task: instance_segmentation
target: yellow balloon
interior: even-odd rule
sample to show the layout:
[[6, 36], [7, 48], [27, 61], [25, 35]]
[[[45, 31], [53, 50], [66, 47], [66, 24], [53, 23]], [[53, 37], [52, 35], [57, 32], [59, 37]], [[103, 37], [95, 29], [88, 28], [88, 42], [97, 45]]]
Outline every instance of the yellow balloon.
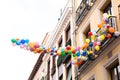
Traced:
[[105, 38], [104, 34], [103, 36], [102, 34], [100, 37], [100, 40], [104, 40]]
[[95, 40], [95, 36], [93, 34], [91, 37], [92, 40]]
[[75, 49], [72, 45], [71, 47], [71, 51], [73, 51]]
[[98, 50], [96, 51], [100, 50], [100, 46], [95, 46], [95, 50]]
[[86, 42], [89, 43], [90, 41], [90, 39], [86, 39]]

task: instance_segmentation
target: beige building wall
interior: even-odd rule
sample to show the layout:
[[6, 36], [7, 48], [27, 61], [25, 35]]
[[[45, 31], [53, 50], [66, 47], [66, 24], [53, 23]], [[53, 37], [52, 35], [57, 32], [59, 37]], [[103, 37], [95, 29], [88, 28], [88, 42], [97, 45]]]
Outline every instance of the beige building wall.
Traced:
[[[107, 54], [112, 52], [112, 57], [110, 58], [109, 59], [107, 55], [103, 56], [100, 59], [99, 57], [99, 61], [97, 60], [95, 61], [90, 65], [87, 66], [90, 67], [85, 69], [87, 70], [82, 70], [84, 71], [80, 73], [80, 77], [79, 80], [89, 80], [90, 77], [94, 76], [95, 78], [95, 80], [111, 80], [108, 71], [107, 71], [105, 66], [111, 62], [116, 58], [120, 59], [120, 44], [119, 41], [117, 45], [116, 43], [116, 45], [111, 43], [113, 45], [111, 45], [106, 48], [108, 50], [105, 50], [103, 54]], [[80, 46], [78, 45], [83, 45], [84, 43], [83, 33], [88, 26], [89, 25], [90, 25], [91, 31], [98, 30], [97, 24], [98, 26], [99, 22], [100, 24], [102, 20], [102, 13], [101, 9], [103, 8], [105, 4], [107, 4], [110, 0], [96, 0], [96, 1], [94, 5], [85, 17], [82, 22], [78, 27], [76, 36], [78, 37], [76, 37], [77, 41], [77, 45]], [[111, 0], [112, 5], [113, 16], [116, 16], [117, 17], [116, 21], [117, 23], [118, 31], [120, 31], [120, 22], [118, 12], [119, 14], [118, 9], [118, 5], [120, 4], [120, 0]], [[76, 5], [76, 8], [75, 8], [77, 12], [77, 9], [79, 5], [79, 0], [75, 0], [76, 2], [75, 1]], [[94, 66], [91, 65], [93, 64]], [[119, 38], [118, 40], [120, 40]], [[119, 62], [120, 64], [120, 61]]]

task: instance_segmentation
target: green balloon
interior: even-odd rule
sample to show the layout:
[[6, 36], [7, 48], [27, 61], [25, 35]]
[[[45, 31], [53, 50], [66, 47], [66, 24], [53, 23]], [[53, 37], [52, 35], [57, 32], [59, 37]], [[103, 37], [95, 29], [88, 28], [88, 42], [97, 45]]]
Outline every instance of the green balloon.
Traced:
[[60, 54], [63, 56], [65, 56], [66, 55], [64, 51]]
[[73, 54], [73, 57], [76, 57], [76, 54]]
[[71, 55], [71, 50], [68, 50], [68, 54]]
[[13, 43], [16, 43], [16, 39], [11, 39], [12, 44]]

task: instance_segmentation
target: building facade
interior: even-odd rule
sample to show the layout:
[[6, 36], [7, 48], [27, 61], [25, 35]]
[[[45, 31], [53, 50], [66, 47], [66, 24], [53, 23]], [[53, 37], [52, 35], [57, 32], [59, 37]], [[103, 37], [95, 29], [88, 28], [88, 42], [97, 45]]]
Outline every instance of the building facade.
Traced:
[[[81, 62], [78, 66], [73, 65], [71, 62], [72, 58], [73, 60], [73, 55], [69, 55], [68, 52], [64, 54], [65, 53], [61, 51], [61, 55], [57, 54], [59, 52], [53, 53], [44, 53], [44, 57], [43, 55], [42, 58], [39, 58], [29, 78], [29, 80], [120, 80], [120, 48], [120, 39], [119, 35], [120, 29], [120, 16], [119, 12], [118, 5], [120, 5], [120, 0], [68, 0], [68, 1], [58, 22], [50, 38], [44, 41], [45, 43], [45, 47], [49, 47], [49, 48], [57, 50], [65, 47], [69, 45], [75, 47], [80, 46], [81, 48], [82, 53], [84, 50], [87, 51], [86, 57], [89, 59], [85, 60], [82, 60], [82, 64]], [[97, 43], [91, 46], [88, 46], [85, 45], [87, 41], [86, 40], [90, 39], [90, 42], [93, 43], [92, 38], [87, 34], [90, 32], [96, 32], [96, 42], [98, 39], [99, 43], [99, 47], [95, 48], [97, 44]], [[103, 27], [110, 27], [112, 28], [112, 32], [110, 34], [109, 28], [107, 32], [106, 33]], [[106, 23], [102, 21], [105, 14], [109, 14], [107, 16]], [[102, 33], [102, 36], [99, 41], [99, 37]], [[87, 53], [91, 51], [93, 53]], [[56, 54], [59, 55], [60, 56], [56, 56]], [[86, 44], [90, 45], [90, 43]], [[40, 59], [42, 59], [42, 63], [41, 61]], [[83, 53], [80, 54], [83, 55]]]
[[[102, 28], [100, 29], [98, 28], [100, 23], [104, 24], [103, 27], [109, 24], [109, 26], [111, 26], [117, 33], [117, 31], [120, 32], [120, 22], [119, 15], [120, 17], [118, 10], [118, 5], [120, 4], [120, 0], [76, 0], [76, 5], [75, 9], [76, 13], [76, 24], [77, 28], [76, 31], [77, 45], [82, 45], [85, 43], [85, 39], [88, 38], [88, 32], [92, 32], [96, 30], [97, 34], [98, 33], [100, 32]], [[119, 51], [120, 45], [120, 37], [116, 37], [118, 38], [111, 38], [107, 40], [107, 39], [101, 42], [100, 46], [100, 50], [98, 51], [93, 50], [96, 55], [95, 54], [95, 59], [92, 61], [87, 61], [80, 65], [79, 64], [78, 71], [76, 76], [76, 80], [120, 80], [120, 49]], [[102, 20], [103, 22], [104, 13], [106, 13], [112, 16], [108, 18], [108, 20], [107, 24], [103, 23]], [[86, 48], [89, 49], [89, 48], [90, 47]]]

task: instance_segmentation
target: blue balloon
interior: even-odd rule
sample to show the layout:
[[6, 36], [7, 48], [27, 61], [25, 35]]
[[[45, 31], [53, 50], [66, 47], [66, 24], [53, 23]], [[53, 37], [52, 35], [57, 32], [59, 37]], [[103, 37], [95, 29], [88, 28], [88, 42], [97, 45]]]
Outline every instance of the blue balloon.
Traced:
[[20, 45], [20, 42], [18, 41], [16, 41], [16, 45]]
[[77, 52], [76, 55], [77, 56], [79, 57], [80, 56], [80, 52]]
[[87, 52], [85, 51], [83, 51], [82, 55], [85, 56], [87, 55]]
[[25, 43], [25, 40], [23, 39], [21, 39], [20, 43], [23, 44]]
[[27, 43], [29, 43], [29, 40], [27, 39], [24, 41]]
[[91, 43], [90, 41], [89, 46], [92, 47], [93, 45], [92, 41]]

